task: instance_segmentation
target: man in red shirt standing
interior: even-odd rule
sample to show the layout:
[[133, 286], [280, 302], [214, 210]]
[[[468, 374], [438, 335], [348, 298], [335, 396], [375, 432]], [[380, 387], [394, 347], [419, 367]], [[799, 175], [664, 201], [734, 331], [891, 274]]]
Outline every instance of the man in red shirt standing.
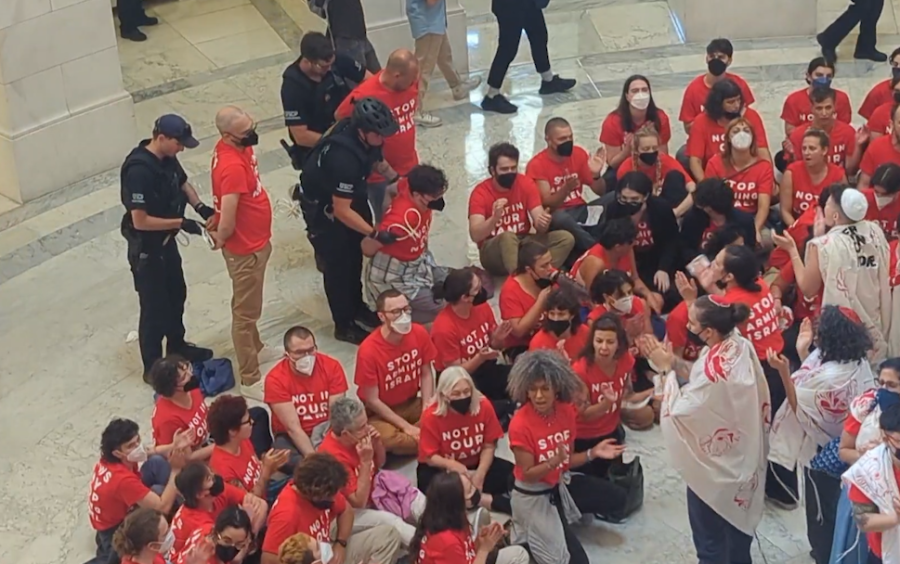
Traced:
[[254, 147], [259, 142], [255, 124], [249, 115], [236, 106], [226, 106], [217, 113], [216, 126], [222, 137], [214, 149], [211, 169], [213, 198], [217, 222], [216, 229], [211, 232], [216, 248], [222, 250], [233, 288], [232, 307], [232, 337], [239, 368], [242, 395], [262, 402], [262, 390], [259, 355], [264, 348], [257, 326], [262, 310], [265, 271], [272, 249], [270, 241], [271, 237], [272, 211], [268, 196], [260, 181]]

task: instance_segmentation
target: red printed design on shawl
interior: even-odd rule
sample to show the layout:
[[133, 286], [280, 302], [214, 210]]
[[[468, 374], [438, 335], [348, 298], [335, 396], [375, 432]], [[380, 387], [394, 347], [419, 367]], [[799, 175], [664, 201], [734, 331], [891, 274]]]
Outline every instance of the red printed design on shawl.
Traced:
[[740, 442], [740, 436], [739, 432], [730, 430], [725, 428], [718, 428], [710, 435], [700, 441], [700, 447], [702, 452], [708, 456], [712, 457], [725, 456], [730, 450]]
[[740, 352], [733, 340], [726, 340], [712, 346], [705, 360], [704, 369], [704, 374], [710, 382], [715, 383], [722, 381], [727, 381], [729, 375], [734, 367]]
[[754, 472], [750, 479], [740, 485], [738, 492], [734, 497], [733, 502], [740, 508], [746, 510], [750, 510], [751, 502], [759, 485], [759, 477], [758, 472]]
[[849, 386], [843, 388], [825, 391], [816, 393], [816, 405], [818, 411], [826, 422], [833, 423], [839, 423], [845, 420], [849, 409], [850, 400], [856, 392], [855, 386]]

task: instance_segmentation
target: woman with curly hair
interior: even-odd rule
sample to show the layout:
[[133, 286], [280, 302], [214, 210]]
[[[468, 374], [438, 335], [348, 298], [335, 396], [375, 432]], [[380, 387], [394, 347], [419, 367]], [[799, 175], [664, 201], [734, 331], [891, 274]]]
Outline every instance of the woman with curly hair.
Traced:
[[578, 409], [574, 402], [583, 395], [581, 383], [566, 360], [552, 351], [539, 350], [524, 353], [518, 357], [511, 371], [508, 388], [511, 399], [522, 405], [512, 419], [509, 430], [509, 443], [515, 459], [513, 474], [515, 480], [511, 497], [514, 544], [528, 544], [533, 559], [538, 564], [587, 564], [589, 560], [580, 542], [568, 525], [580, 518], [582, 513], [595, 514], [608, 514], [611, 508], [621, 507], [625, 501], [625, 492], [609, 490], [598, 478], [582, 474], [570, 474], [570, 468], [579, 468], [598, 458], [615, 459], [625, 451], [613, 438], [602, 441], [586, 451], [576, 452], [574, 441], [576, 436]]
[[167, 455], [185, 436], [189, 439], [192, 451], [190, 461], [208, 461], [214, 447], [209, 441], [207, 422], [208, 409], [199, 386], [199, 381], [193, 374], [191, 365], [185, 358], [178, 355], [170, 355], [155, 361], [150, 370], [150, 379], [154, 390], [158, 397], [151, 418], [155, 454]]
[[174, 542], [174, 537], [164, 516], [157, 510], [146, 508], [138, 508], [127, 516], [121, 526], [114, 535], [112, 543], [116, 552], [121, 559], [121, 564], [166, 564], [165, 555], [172, 549]]
[[777, 369], [784, 384], [787, 400], [775, 415], [770, 436], [770, 460], [789, 468], [797, 464], [805, 468], [806, 492], [817, 492], [806, 499], [807, 534], [816, 564], [826, 564], [830, 561], [836, 514], [841, 488], [840, 476], [847, 468], [837, 457], [844, 422], [848, 415], [850, 406], [856, 395], [872, 386], [874, 379], [867, 356], [873, 344], [871, 337], [855, 313], [847, 308], [827, 305], [822, 308], [814, 338], [815, 350], [810, 353], [813, 337], [812, 322], [807, 318], [802, 324], [797, 340], [797, 349], [803, 364], [791, 375], [787, 359], [773, 351], [769, 351], [769, 364]]

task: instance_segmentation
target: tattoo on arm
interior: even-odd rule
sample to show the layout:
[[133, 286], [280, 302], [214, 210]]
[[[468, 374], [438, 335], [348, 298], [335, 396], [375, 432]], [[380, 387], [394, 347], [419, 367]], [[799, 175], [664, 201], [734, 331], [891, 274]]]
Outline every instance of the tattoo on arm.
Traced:
[[870, 515], [879, 513], [878, 507], [874, 504], [870, 503], [858, 503], [852, 502], [852, 514], [857, 526], [864, 527], [867, 525]]

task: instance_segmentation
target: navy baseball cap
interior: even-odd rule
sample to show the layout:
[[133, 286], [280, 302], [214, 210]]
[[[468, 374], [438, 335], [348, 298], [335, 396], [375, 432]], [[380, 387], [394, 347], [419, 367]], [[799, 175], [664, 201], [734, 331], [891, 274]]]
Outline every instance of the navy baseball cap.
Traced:
[[187, 148], [192, 149], [199, 146], [199, 141], [193, 137], [191, 126], [180, 116], [173, 114], [167, 114], [158, 118], [154, 126], [154, 133], [163, 135], [167, 137], [176, 139], [180, 142]]

